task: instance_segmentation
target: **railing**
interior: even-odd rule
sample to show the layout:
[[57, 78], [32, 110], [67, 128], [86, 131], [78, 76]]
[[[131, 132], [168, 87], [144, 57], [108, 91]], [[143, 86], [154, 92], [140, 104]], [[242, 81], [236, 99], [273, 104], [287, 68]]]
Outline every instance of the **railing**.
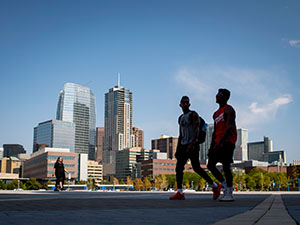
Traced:
[[278, 185], [278, 191], [280, 191], [280, 187], [283, 185], [287, 184], [288, 186], [288, 191], [290, 191], [289, 185], [290, 187], [289, 183], [293, 182], [298, 181], [298, 189], [300, 193], [300, 184], [299, 186], [300, 182], [300, 179], [298, 178], [291, 180], [284, 183]]

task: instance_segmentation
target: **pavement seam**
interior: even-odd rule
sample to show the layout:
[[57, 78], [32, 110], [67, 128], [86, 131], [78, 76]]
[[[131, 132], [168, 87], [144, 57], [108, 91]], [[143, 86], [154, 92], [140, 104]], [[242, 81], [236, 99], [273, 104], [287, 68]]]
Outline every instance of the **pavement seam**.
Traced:
[[295, 220], [291, 217], [284, 203], [280, 194], [275, 196], [273, 203], [271, 206], [270, 210], [268, 210], [266, 214], [256, 223], [256, 225], [260, 225], [279, 224], [284, 224], [295, 225], [297, 224]]
[[241, 214], [236, 215], [223, 220], [217, 222], [212, 225], [253, 225], [263, 217], [268, 211], [270, 209], [275, 197], [274, 195], [271, 195], [261, 203], [251, 210], [249, 210]]

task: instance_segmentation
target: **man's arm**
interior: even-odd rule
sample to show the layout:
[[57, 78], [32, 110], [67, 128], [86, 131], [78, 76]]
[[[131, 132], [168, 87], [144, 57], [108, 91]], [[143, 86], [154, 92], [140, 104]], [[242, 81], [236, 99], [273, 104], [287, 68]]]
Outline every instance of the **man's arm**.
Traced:
[[192, 142], [192, 144], [195, 144], [198, 138], [199, 130], [200, 121], [199, 120], [199, 114], [198, 116], [197, 112], [193, 112], [192, 115], [192, 120], [194, 131], [194, 138]]

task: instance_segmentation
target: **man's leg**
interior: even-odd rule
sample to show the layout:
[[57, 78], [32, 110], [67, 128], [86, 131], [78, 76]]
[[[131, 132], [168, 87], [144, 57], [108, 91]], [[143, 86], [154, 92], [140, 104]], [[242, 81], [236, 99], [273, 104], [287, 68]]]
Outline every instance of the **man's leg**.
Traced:
[[170, 200], [185, 200], [184, 193], [182, 193], [182, 184], [184, 167], [187, 161], [188, 157], [185, 151], [186, 149], [186, 148], [181, 146], [181, 147], [177, 149], [176, 155], [175, 155], [177, 159], [176, 168], [176, 174], [177, 190], [176, 194], [170, 197]]
[[184, 167], [187, 161], [187, 157], [179, 157], [181, 158], [177, 158], [176, 169], [176, 175], [177, 189], [182, 189], [182, 185], [183, 175]]
[[207, 167], [216, 178], [218, 180], [220, 181], [218, 182], [224, 183], [225, 181], [224, 177], [223, 176], [219, 170], [218, 170], [216, 166], [217, 162], [211, 159], [209, 159], [207, 166]]
[[224, 163], [223, 164], [223, 168], [224, 174], [226, 179], [227, 187], [232, 187], [233, 185], [233, 178], [232, 173], [230, 167], [230, 163], [226, 163], [228, 162]]
[[196, 146], [196, 148], [193, 152], [190, 157], [192, 166], [194, 171], [202, 177], [207, 181], [209, 185], [211, 185], [213, 184], [213, 180], [210, 177], [204, 170], [205, 169], [201, 168], [199, 160], [199, 152], [197, 148]]
[[206, 180], [213, 189], [213, 200], [216, 200], [220, 195], [221, 189], [221, 185], [214, 182], [213, 181], [210, 177], [204, 170], [205, 169], [201, 168], [199, 160], [199, 147], [195, 147], [195, 148], [191, 155], [190, 156], [191, 161], [193, 168], [194, 171]]

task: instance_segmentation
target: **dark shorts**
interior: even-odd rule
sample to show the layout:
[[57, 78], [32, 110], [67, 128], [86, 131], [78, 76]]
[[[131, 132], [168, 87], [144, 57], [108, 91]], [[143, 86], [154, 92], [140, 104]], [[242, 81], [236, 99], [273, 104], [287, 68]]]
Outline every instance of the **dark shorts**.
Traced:
[[235, 147], [235, 144], [229, 143], [231, 142], [226, 142], [221, 149], [217, 150], [210, 150], [208, 154], [209, 161], [224, 163], [233, 163], [233, 155]]
[[184, 159], [186, 160], [196, 158], [194, 159], [199, 159], [199, 145], [195, 144], [192, 149], [188, 152], [187, 153], [187, 149], [189, 145], [180, 145], [182, 144], [178, 145], [177, 150], [175, 154], [176, 159]]

